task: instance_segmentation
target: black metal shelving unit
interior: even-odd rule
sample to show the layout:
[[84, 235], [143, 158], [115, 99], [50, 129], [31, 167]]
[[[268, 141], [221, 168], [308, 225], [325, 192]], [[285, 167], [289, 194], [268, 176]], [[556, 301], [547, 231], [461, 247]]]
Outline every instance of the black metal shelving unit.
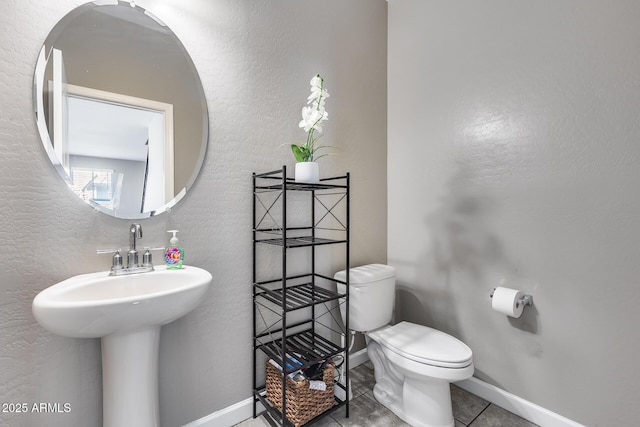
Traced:
[[[344, 400], [336, 396], [334, 406], [314, 419], [310, 423], [343, 406], [349, 417], [349, 339], [349, 233], [350, 208], [349, 203], [349, 173], [343, 176], [322, 179], [316, 184], [299, 183], [287, 177], [287, 167], [279, 170], [253, 175], [253, 382], [254, 394], [253, 417], [257, 417], [257, 407], [260, 402], [267, 410], [267, 420], [271, 425], [292, 426], [286, 418], [286, 381], [282, 381], [283, 411], [279, 411], [266, 398], [266, 384], [258, 383], [259, 369], [265, 369], [258, 362], [259, 352], [284, 367], [284, 375], [339, 355], [344, 357], [344, 378], [334, 384], [343, 390]], [[319, 260], [323, 257], [320, 247], [339, 245], [344, 251], [344, 267], [347, 271], [346, 281], [338, 281], [328, 274], [322, 274]], [[276, 278], [262, 280], [259, 262], [259, 249], [274, 246], [280, 248], [280, 267]], [[310, 257], [308, 270], [301, 274], [288, 274], [287, 254], [291, 251], [307, 251]], [[294, 203], [306, 206], [307, 225], [290, 227], [292, 213], [287, 210]], [[287, 369], [284, 362], [287, 354], [294, 354], [303, 366]], [[337, 291], [337, 282], [346, 285], [343, 294]], [[345, 313], [344, 324], [339, 323], [341, 306]]]

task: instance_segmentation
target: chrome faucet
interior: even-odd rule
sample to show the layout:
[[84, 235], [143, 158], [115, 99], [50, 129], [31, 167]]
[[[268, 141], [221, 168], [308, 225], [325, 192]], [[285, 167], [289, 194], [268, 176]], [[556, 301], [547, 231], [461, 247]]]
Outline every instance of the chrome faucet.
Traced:
[[143, 238], [142, 229], [140, 224], [135, 223], [130, 225], [130, 248], [127, 255], [127, 268], [131, 269], [134, 268], [139, 267], [138, 258], [138, 253], [136, 249], [136, 245], [137, 239]]
[[165, 249], [161, 247], [144, 247], [145, 251], [142, 257], [142, 264], [139, 263], [139, 254], [137, 250], [137, 240], [143, 237], [142, 228], [140, 224], [134, 223], [129, 227], [130, 247], [127, 256], [127, 266], [123, 267], [123, 257], [120, 255], [121, 249], [97, 249], [98, 254], [112, 253], [113, 257], [110, 275], [121, 275], [148, 272], [154, 270], [152, 260], [151, 250]]

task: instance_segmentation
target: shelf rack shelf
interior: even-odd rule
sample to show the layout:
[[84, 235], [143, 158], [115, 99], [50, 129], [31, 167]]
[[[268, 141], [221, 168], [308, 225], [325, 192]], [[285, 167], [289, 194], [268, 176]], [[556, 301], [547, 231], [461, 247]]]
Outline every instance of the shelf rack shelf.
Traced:
[[[349, 339], [348, 329], [349, 269], [349, 175], [321, 179], [319, 183], [299, 183], [287, 176], [287, 167], [277, 170], [253, 175], [253, 360], [254, 419], [257, 415], [257, 406], [260, 402], [267, 410], [267, 421], [273, 425], [289, 426], [293, 425], [286, 417], [284, 407], [282, 413], [266, 398], [266, 384], [258, 384], [258, 353], [284, 367], [284, 375], [342, 355], [345, 375], [334, 387], [342, 388], [344, 399], [334, 396], [335, 404], [327, 411], [314, 418], [312, 422], [343, 406], [349, 417], [349, 398], [346, 386], [349, 382]], [[344, 267], [348, 270], [345, 282], [334, 279], [330, 274], [322, 274], [319, 267], [321, 255], [315, 248], [333, 246], [343, 247], [344, 253]], [[259, 271], [258, 248], [280, 248], [281, 270], [277, 278], [257, 280], [263, 274]], [[289, 251], [307, 251], [310, 255], [309, 269], [302, 274], [288, 275], [287, 255]], [[304, 203], [308, 194], [310, 203], [305, 214], [287, 212], [292, 198]], [[292, 353], [303, 365], [287, 369], [283, 361]], [[290, 216], [311, 223], [303, 226], [290, 226]], [[345, 314], [344, 326], [337, 321], [341, 315], [333, 313], [342, 307]], [[346, 285], [344, 294], [337, 291], [337, 282]], [[282, 396], [286, 396], [287, 381], [282, 381]]]
[[290, 248], [312, 246], [325, 245], [341, 243], [346, 243], [346, 240], [339, 240], [327, 239], [319, 238], [311, 236], [303, 236], [299, 237], [294, 237], [283, 239], [284, 238], [262, 239], [257, 240], [257, 243], [264, 243], [279, 246], [283, 246], [283, 240], [285, 248]]
[[[333, 301], [337, 299], [346, 297], [346, 294], [341, 294], [315, 285], [310, 281], [302, 284], [287, 287], [284, 309], [287, 312], [296, 310], [318, 304]], [[259, 298], [263, 298], [276, 305], [281, 304], [283, 299], [283, 292], [282, 288], [277, 288], [269, 289], [268, 284], [280, 282], [280, 280], [275, 281], [259, 282], [255, 285], [259, 290], [256, 291], [256, 303], [261, 304]], [[303, 275], [288, 279], [303, 278], [312, 279], [313, 275]], [[316, 277], [326, 278], [324, 276], [315, 274]]]
[[[302, 362], [302, 366], [309, 366], [320, 360], [324, 360], [340, 353], [344, 349], [329, 340], [325, 339], [309, 330], [286, 336], [286, 347], [289, 353], [294, 353], [299, 361]], [[264, 352], [281, 366], [283, 366], [281, 358], [281, 350], [284, 343], [284, 339], [277, 339], [257, 347]]]

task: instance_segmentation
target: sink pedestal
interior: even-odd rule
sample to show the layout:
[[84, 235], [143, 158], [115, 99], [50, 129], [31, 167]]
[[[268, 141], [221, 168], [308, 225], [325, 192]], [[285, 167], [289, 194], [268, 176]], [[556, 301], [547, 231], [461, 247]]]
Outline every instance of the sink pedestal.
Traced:
[[128, 426], [145, 427], [159, 427], [158, 392], [158, 355], [161, 326], [152, 326], [135, 330], [107, 335], [101, 339], [102, 349], [103, 393], [103, 427], [124, 427]]
[[193, 310], [204, 298], [212, 279], [211, 273], [196, 267], [183, 265], [182, 270], [167, 270], [165, 266], [157, 266], [153, 271], [137, 274], [111, 276], [108, 272], [91, 273], [74, 276], [41, 291], [34, 299], [32, 307], [36, 320], [48, 330], [62, 336], [78, 338], [101, 338], [102, 348], [103, 392], [103, 427], [159, 427], [158, 384], [158, 364], [159, 342], [161, 326], [177, 320]]

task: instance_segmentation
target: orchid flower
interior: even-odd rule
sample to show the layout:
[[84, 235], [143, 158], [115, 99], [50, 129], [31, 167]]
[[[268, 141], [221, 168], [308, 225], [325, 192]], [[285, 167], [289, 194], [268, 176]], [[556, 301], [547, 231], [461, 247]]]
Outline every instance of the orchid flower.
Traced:
[[291, 147], [296, 160], [300, 162], [309, 162], [328, 154], [317, 157], [314, 156], [316, 151], [323, 148], [327, 148], [329, 146], [319, 146], [315, 144], [321, 136], [314, 136], [314, 132], [322, 133], [322, 123], [328, 119], [328, 114], [325, 109], [325, 100], [330, 96], [328, 92], [324, 87], [324, 80], [318, 73], [310, 80], [311, 92], [307, 99], [307, 105], [301, 109], [302, 119], [299, 123], [299, 127], [308, 133], [306, 142], [302, 145], [292, 144]]

